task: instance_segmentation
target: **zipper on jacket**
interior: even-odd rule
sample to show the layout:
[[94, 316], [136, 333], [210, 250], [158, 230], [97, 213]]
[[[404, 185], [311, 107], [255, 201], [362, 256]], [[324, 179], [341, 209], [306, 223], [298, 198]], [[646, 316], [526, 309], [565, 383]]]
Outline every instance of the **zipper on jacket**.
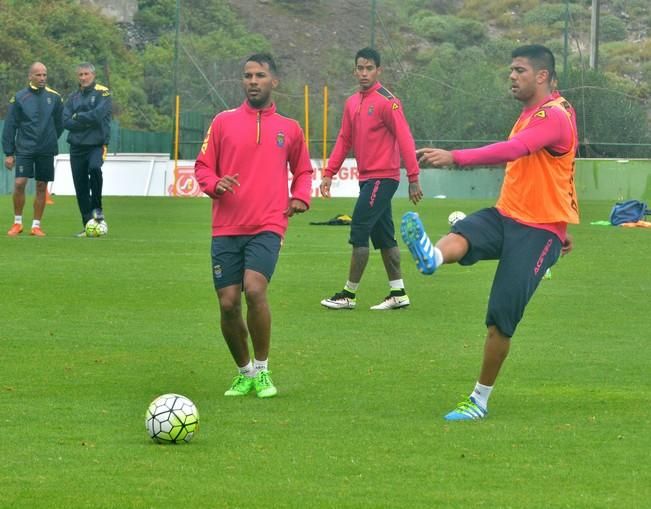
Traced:
[[257, 126], [256, 139], [256, 143], [259, 145], [261, 142], [261, 112], [262, 111], [258, 110], [257, 115]]

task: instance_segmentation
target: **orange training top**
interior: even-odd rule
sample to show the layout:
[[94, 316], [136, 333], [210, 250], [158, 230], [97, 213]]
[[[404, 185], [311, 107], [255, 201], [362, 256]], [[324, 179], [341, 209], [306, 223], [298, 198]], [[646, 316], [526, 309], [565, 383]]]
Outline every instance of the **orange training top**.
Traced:
[[504, 180], [496, 207], [506, 215], [521, 222], [537, 224], [544, 223], [579, 223], [579, 215], [574, 176], [575, 170], [574, 163], [577, 144], [577, 136], [572, 120], [571, 105], [562, 97], [557, 97], [545, 103], [539, 108], [534, 109], [529, 115], [519, 118], [510, 133], [509, 138], [526, 128], [530, 121], [536, 117], [544, 117], [548, 108], [559, 108], [564, 112], [568, 122], [572, 123], [572, 147], [563, 154], [555, 154], [544, 148], [506, 164]]

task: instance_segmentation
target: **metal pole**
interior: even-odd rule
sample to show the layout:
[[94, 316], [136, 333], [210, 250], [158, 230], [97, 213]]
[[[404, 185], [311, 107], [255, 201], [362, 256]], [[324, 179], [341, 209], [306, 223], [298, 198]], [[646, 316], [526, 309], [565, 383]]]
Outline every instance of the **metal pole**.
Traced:
[[565, 5], [566, 6], [564, 28], [564, 39], [563, 62], [563, 83], [559, 84], [559, 88], [563, 89], [568, 87], [568, 61], [569, 39], [568, 35], [569, 25], [569, 0], [566, 0]]
[[324, 94], [323, 115], [323, 152], [322, 169], [321, 173], [322, 177], [326, 168], [327, 154], [327, 141], [328, 119], [328, 86], [325, 84], [323, 94]]
[[590, 68], [596, 71], [598, 70], [598, 57], [599, 35], [599, 11], [600, 5], [599, 0], [592, 0], [591, 27], [591, 42], [590, 63], [589, 61]]
[[370, 42], [371, 48], [375, 48], [375, 31], [376, 9], [376, 0], [372, 0], [371, 9], [371, 44]]
[[174, 81], [173, 85], [174, 95], [176, 97], [178, 93], [178, 56], [180, 21], [180, 0], [176, 0], [175, 17], [175, 34], [174, 57]]
[[174, 168], [176, 173], [178, 158], [178, 145], [180, 134], [180, 124], [179, 120], [180, 114], [180, 104], [178, 92], [178, 58], [180, 14], [180, 0], [176, 0], [175, 21], [175, 38], [174, 51], [173, 78], [174, 104], [174, 145], [173, 149], [174, 153]]
[[304, 84], [304, 117], [305, 115], [304, 126], [305, 126], [304, 133], [305, 142], [309, 153], [309, 146], [310, 142], [309, 135], [309, 88], [308, 84]]

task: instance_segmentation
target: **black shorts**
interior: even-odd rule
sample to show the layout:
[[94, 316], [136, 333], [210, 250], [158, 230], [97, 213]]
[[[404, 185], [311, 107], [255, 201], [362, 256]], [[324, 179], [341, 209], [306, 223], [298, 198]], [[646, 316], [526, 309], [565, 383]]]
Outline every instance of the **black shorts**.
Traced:
[[27, 155], [17, 154], [15, 162], [15, 178], [33, 178], [38, 181], [42, 181], [49, 182], [54, 180], [54, 155]]
[[261, 273], [270, 281], [277, 262], [281, 244], [281, 237], [275, 233], [269, 232], [262, 232], [255, 235], [229, 236], [217, 236], [212, 238], [211, 248], [214, 286], [218, 289], [243, 283], [244, 271], [248, 269]]
[[470, 246], [466, 255], [458, 262], [462, 265], [471, 265], [480, 260], [499, 260], [490, 294], [486, 319], [486, 326], [495, 325], [505, 336], [512, 337], [518, 324], [522, 318], [527, 304], [533, 295], [547, 269], [554, 265], [559, 258], [562, 246], [559, 238], [552, 232], [524, 225], [502, 215], [494, 208], [485, 208], [452, 225], [451, 232], [460, 234], [468, 240]]
[[374, 248], [379, 249], [391, 248], [397, 246], [395, 231], [392, 214], [391, 200], [399, 185], [398, 181], [391, 179], [374, 179], [360, 182], [360, 193], [356, 203], [352, 218], [349, 243], [356, 247], [367, 247], [371, 238]]

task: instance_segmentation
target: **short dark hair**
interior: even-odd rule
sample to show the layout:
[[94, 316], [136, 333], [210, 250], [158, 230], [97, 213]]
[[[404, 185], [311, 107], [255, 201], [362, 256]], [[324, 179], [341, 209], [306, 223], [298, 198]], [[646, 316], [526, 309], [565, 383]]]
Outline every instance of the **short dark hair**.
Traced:
[[514, 58], [523, 57], [528, 59], [531, 63], [535, 70], [547, 70], [549, 75], [548, 80], [549, 82], [556, 77], [555, 62], [555, 58], [551, 50], [545, 46], [533, 44], [521, 46], [513, 50], [511, 57]]
[[274, 60], [271, 54], [263, 52], [264, 53], [257, 53], [253, 54], [246, 59], [246, 62], [255, 62], [261, 65], [267, 64], [269, 69], [273, 75], [277, 75], [277, 68]]
[[381, 63], [380, 53], [373, 48], [367, 47], [361, 49], [356, 53], [355, 60], [355, 65], [357, 65], [358, 58], [362, 58], [371, 61], [373, 61], [376, 67], [380, 67]]

